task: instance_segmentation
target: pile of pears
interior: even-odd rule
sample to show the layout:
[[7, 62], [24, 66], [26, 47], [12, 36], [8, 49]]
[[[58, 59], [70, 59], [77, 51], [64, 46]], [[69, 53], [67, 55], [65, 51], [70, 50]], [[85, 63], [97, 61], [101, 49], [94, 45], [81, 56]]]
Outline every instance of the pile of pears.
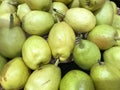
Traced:
[[[115, 2], [111, 0], [0, 0], [0, 90], [120, 90], [120, 14], [120, 10]], [[69, 63], [74, 63], [75, 68]], [[62, 67], [64, 65], [68, 68]]]

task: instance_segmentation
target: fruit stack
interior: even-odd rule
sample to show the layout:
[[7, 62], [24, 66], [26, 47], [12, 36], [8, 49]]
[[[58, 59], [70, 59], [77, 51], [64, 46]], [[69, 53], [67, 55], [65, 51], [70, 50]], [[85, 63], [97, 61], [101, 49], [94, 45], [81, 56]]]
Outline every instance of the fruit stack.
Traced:
[[120, 90], [120, 17], [119, 13], [120, 11], [117, 5], [114, 1], [108, 0], [1, 0], [0, 3], [0, 86], [0, 90]]

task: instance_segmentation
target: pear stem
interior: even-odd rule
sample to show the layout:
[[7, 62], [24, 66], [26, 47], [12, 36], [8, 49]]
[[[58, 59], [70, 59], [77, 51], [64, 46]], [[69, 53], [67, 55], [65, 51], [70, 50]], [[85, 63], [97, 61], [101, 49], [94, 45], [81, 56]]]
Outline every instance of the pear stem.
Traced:
[[59, 58], [57, 58], [55, 64], [53, 65], [58, 66], [59, 62]]
[[84, 48], [84, 45], [82, 41], [82, 34], [79, 34], [79, 43], [78, 43], [80, 48]]
[[100, 60], [98, 60], [99, 65], [102, 65], [104, 63]]
[[14, 19], [13, 14], [10, 14], [10, 24], [9, 28], [11, 29], [12, 28], [14, 23]]

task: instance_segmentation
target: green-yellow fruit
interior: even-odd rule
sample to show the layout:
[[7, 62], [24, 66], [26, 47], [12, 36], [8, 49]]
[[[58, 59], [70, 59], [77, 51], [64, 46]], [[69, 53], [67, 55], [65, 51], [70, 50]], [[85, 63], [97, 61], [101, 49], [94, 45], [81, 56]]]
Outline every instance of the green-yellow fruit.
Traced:
[[47, 42], [44, 38], [39, 36], [34, 35], [32, 36], [31, 36], [28, 38], [27, 39], [23, 45], [22, 50], [22, 56], [25, 63], [28, 67], [34, 70], [38, 68], [40, 67], [38, 66], [42, 66], [41, 65], [49, 63], [51, 59], [51, 51]]
[[90, 70], [92, 66], [98, 62], [99, 59], [100, 61], [101, 57], [101, 53], [98, 46], [94, 43], [88, 40], [81, 39], [83, 40], [79, 41], [82, 42], [78, 44], [74, 47], [73, 54], [74, 62], [80, 67], [85, 70]]
[[27, 13], [31, 11], [31, 10], [27, 4], [25, 3], [21, 4], [19, 4], [17, 8], [17, 15], [22, 22], [22, 19]]
[[71, 0], [52, 0], [55, 2], [61, 2], [67, 5], [71, 3], [73, 1]]
[[82, 33], [87, 32], [94, 28], [96, 24], [96, 19], [92, 12], [84, 8], [80, 8], [76, 7], [77, 8], [71, 8], [68, 10], [67, 10], [64, 20], [66, 22], [75, 30], [73, 31], [80, 32], [84, 32]]
[[29, 78], [28, 79], [26, 84], [24, 88], [24, 90], [58, 90], [60, 81], [61, 79], [61, 71], [59, 67], [55, 65], [49, 64], [45, 65], [44, 65], [37, 69], [38, 70], [33, 71]]
[[37, 10], [48, 11], [50, 9], [52, 2], [52, 0], [25, 0], [25, 3], [28, 4], [29, 7], [33, 10]]
[[48, 36], [48, 43], [51, 49], [53, 57], [57, 59], [60, 59], [61, 62], [65, 62], [69, 57], [74, 47], [75, 43], [75, 34], [72, 28], [65, 22], [61, 22], [54, 24], [54, 25], [50, 31], [49, 35]]
[[[107, 24], [111, 25], [113, 21], [114, 14], [114, 10], [112, 5], [110, 1], [108, 0], [106, 0], [103, 6], [101, 6], [103, 7], [99, 9], [94, 12], [94, 14], [96, 18], [96, 23], [97, 25], [102, 24]], [[106, 14], [107, 14], [107, 15], [106, 16]]]
[[0, 83], [3, 89], [8, 90], [19, 90], [23, 88], [30, 74], [30, 71], [23, 61], [22, 58], [23, 57], [18, 57], [14, 58], [5, 64], [5, 65], [2, 70], [0, 74]]
[[84, 72], [79, 70], [72, 70], [68, 72], [63, 76], [62, 80], [61, 78], [60, 86], [60, 90], [95, 90], [94, 87], [94, 85], [90, 76]]
[[115, 14], [113, 19], [112, 26], [117, 29], [120, 29], [120, 15], [116, 14]]
[[24, 16], [26, 17], [23, 17], [22, 24], [22, 26], [26, 33], [27, 32], [29, 34], [31, 34], [34, 35], [32, 34], [37, 35], [42, 35], [47, 34], [50, 30], [54, 23], [54, 19], [52, 15], [50, 13], [43, 11], [33, 10], [31, 11]]

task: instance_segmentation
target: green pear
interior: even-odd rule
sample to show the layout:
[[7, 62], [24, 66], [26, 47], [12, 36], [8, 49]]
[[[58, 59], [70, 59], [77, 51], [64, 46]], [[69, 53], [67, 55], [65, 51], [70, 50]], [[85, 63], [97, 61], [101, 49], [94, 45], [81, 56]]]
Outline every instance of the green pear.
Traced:
[[114, 10], [114, 14], [117, 14], [117, 9], [118, 9], [117, 5], [114, 1], [110, 1], [112, 5]]
[[30, 7], [25, 3], [21, 3], [23, 4], [19, 4], [17, 8], [17, 15], [22, 22], [23, 17], [29, 12], [31, 11]]
[[[106, 1], [102, 7], [102, 8], [99, 9], [94, 12], [95, 18], [96, 16], [97, 25], [100, 24], [107, 24], [111, 25], [113, 21], [114, 14], [114, 10], [112, 5], [110, 1], [108, 0], [106, 0]], [[107, 14], [107, 15], [106, 16], [106, 14]]]
[[52, 2], [52, 0], [25, 0], [25, 3], [28, 4], [29, 7], [33, 10], [39, 10], [48, 11], [50, 9]]
[[0, 56], [0, 73], [1, 71], [6, 63], [7, 63], [7, 58], [6, 58], [1, 55]]
[[96, 64], [91, 68], [90, 75], [94, 83], [95, 89], [96, 90], [119, 90], [120, 88], [120, 84], [119, 86], [120, 80], [120, 72], [116, 67], [111, 64], [106, 62], [101, 62], [100, 60], [100, 62]]
[[22, 89], [25, 85], [27, 80], [30, 75], [30, 73], [31, 73], [29, 69], [24, 63], [22, 59], [22, 57], [16, 57], [12, 59], [5, 64], [0, 74], [0, 85], [1, 85], [3, 89], [8, 90], [18, 90]]
[[26, 84], [24, 88], [24, 90], [58, 90], [60, 81], [61, 79], [61, 70], [58, 66], [51, 64], [47, 64], [45, 65], [44, 65], [40, 67], [34, 71], [32, 73], [28, 79]]
[[0, 4], [0, 15], [6, 13], [11, 13], [15, 12], [17, 8], [13, 5], [11, 5], [9, 1], [5, 0], [1, 2], [3, 3]]
[[63, 4], [65, 3], [59, 2], [53, 2], [52, 4], [52, 8], [50, 12], [51, 12], [54, 18], [55, 22], [62, 21], [68, 9], [67, 5]]
[[22, 56], [25, 63], [28, 67], [34, 70], [38, 68], [40, 67], [38, 66], [42, 66], [41, 65], [49, 63], [51, 59], [51, 51], [49, 46], [46, 40], [42, 37], [35, 35], [33, 35], [28, 38], [27, 39], [24, 43], [22, 49]]
[[99, 59], [100, 61], [101, 57], [101, 53], [99, 47], [94, 43], [88, 40], [82, 39], [81, 39], [78, 44], [75, 45], [73, 52], [73, 59], [76, 64], [81, 68], [85, 70], [90, 70], [92, 66], [98, 62]]
[[[1, 15], [0, 16], [0, 28], [4, 28], [5, 27], [9, 28], [10, 24], [10, 17], [11, 13], [5, 13]], [[20, 20], [16, 14], [17, 13], [12, 13], [13, 15], [14, 21], [13, 19], [14, 24], [13, 22], [13, 27], [18, 26], [20, 26]]]
[[120, 46], [113, 46], [115, 47], [111, 47], [111, 48], [104, 51], [103, 56], [104, 60], [106, 63], [110, 63], [114, 65], [114, 66], [118, 66], [117, 67], [120, 71], [120, 66], [119, 68], [120, 64], [119, 61], [120, 63]]
[[80, 6], [89, 10], [94, 11], [95, 11], [101, 8], [105, 2], [107, 0], [79, 0], [80, 4]]
[[37, 35], [43, 35], [48, 34], [48, 33], [53, 25], [54, 23], [54, 19], [52, 15], [53, 14], [51, 14], [48, 12], [36, 10], [33, 10], [29, 12], [23, 17], [22, 22], [22, 27], [26, 33], [27, 32], [29, 34], [30, 34], [34, 35], [32, 34]]
[[93, 81], [92, 80], [90, 76], [86, 73], [80, 70], [71, 70], [69, 71], [65, 74], [61, 80], [60, 85], [60, 89], [58, 90], [95, 90], [94, 87]]
[[111, 26], [112, 25], [104, 24], [100, 24], [102, 25], [98, 25], [88, 33], [87, 39], [95, 43], [100, 49], [101, 50], [105, 50], [110, 48], [116, 44], [116, 39], [117, 41], [118, 37], [116, 29]]
[[71, 3], [73, 0], [53, 0], [53, 2], [61, 2], [67, 5]]
[[25, 33], [24, 32], [20, 26], [16, 26], [16, 27], [13, 26], [14, 22], [13, 14], [10, 14], [10, 27], [5, 27], [1, 29], [0, 30], [0, 53], [4, 56], [8, 58], [13, 58], [17, 56], [20, 56], [21, 55], [22, 47], [22, 46], [26, 39]]
[[120, 29], [120, 15], [119, 14], [115, 14], [113, 20], [112, 26], [115, 28]]
[[71, 8], [80, 7], [80, 3], [79, 0], [72, 0], [72, 2], [70, 3], [68, 7]]
[[63, 21], [64, 22], [59, 22], [55, 24], [54, 25], [50, 31], [48, 37], [48, 43], [51, 49], [53, 57], [56, 59], [59, 59], [61, 63], [62, 62], [66, 62], [72, 52], [73, 49], [75, 44], [75, 34], [73, 30], [67, 23]]

